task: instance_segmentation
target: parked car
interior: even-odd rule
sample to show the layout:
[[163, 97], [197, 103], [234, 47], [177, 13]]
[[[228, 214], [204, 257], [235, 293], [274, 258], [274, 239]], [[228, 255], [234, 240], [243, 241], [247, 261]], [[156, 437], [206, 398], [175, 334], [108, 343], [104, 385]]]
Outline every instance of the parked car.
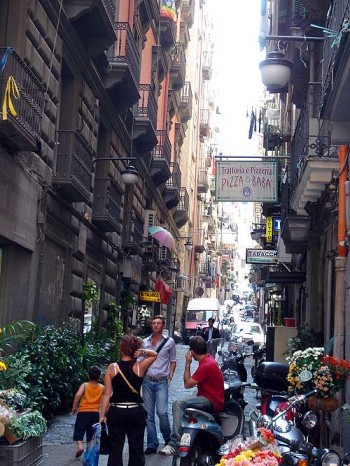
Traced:
[[259, 348], [265, 344], [265, 336], [262, 328], [259, 323], [251, 322], [240, 322], [235, 324], [232, 330], [232, 337], [236, 336], [240, 336], [243, 338], [243, 342], [247, 342], [253, 339], [254, 343], [253, 349], [254, 351]]

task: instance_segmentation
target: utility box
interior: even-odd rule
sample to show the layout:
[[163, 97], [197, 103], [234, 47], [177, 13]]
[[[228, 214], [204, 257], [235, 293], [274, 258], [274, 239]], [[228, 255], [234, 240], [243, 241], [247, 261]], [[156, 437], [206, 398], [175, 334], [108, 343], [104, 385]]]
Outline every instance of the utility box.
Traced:
[[297, 327], [275, 326], [268, 326], [266, 333], [266, 360], [275, 362], [286, 363], [286, 355], [282, 354], [285, 353], [287, 349], [287, 344], [289, 339], [295, 337], [297, 334]]

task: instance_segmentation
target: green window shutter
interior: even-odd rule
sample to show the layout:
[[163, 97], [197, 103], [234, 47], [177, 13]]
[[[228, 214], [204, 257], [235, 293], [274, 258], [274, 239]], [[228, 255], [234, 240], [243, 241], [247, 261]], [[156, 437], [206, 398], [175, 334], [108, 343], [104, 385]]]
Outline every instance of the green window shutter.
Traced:
[[279, 18], [285, 17], [287, 14], [288, 0], [279, 0], [279, 9], [278, 14]]

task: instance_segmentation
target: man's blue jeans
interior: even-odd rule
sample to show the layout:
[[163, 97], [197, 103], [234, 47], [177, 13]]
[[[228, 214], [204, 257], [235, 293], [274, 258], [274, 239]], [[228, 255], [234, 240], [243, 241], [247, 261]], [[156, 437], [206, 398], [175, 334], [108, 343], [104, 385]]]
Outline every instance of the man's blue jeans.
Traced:
[[159, 419], [160, 430], [165, 443], [169, 442], [171, 432], [168, 413], [168, 382], [166, 379], [161, 381], [154, 381], [144, 380], [142, 387], [142, 394], [144, 405], [148, 415], [147, 422], [147, 447], [157, 449], [159, 444], [155, 422], [155, 414], [156, 412]]
[[190, 404], [195, 403], [200, 410], [200, 407], [211, 407], [212, 405], [210, 401], [206, 398], [202, 396], [195, 396], [177, 400], [173, 402], [172, 406], [173, 416], [173, 430], [171, 434], [170, 441], [170, 446], [177, 447], [179, 444], [181, 439], [182, 421], [184, 413], [186, 409]]

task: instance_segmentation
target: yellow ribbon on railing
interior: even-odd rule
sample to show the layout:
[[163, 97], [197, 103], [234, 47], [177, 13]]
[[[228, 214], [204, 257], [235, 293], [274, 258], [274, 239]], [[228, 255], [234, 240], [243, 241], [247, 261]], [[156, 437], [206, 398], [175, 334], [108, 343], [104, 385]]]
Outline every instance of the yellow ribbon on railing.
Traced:
[[18, 100], [20, 96], [19, 90], [16, 82], [13, 76], [9, 76], [6, 85], [3, 102], [2, 105], [2, 120], [7, 120], [8, 116], [8, 109], [12, 116], [16, 116], [17, 114], [12, 101], [12, 97], [13, 97]]

